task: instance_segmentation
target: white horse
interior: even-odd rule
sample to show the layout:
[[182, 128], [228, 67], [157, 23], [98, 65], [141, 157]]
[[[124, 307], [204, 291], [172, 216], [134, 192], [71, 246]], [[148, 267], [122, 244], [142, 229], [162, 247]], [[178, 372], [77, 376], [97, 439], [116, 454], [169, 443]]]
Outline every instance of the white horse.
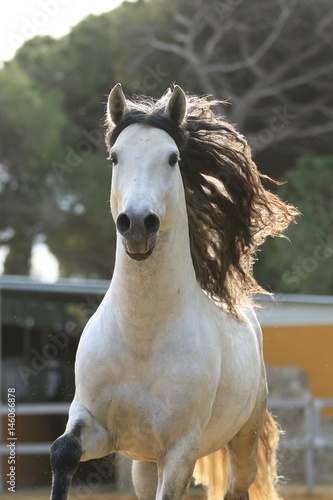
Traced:
[[116, 263], [110, 287], [97, 311], [88, 323], [80, 339], [75, 366], [76, 390], [65, 432], [52, 446], [51, 461], [53, 472], [52, 500], [66, 500], [72, 477], [79, 462], [103, 457], [116, 451], [133, 460], [133, 483], [139, 500], [180, 500], [186, 493], [193, 474], [202, 482], [208, 483], [212, 494], [230, 500], [260, 499], [271, 500], [279, 498], [275, 486], [276, 473], [275, 450], [279, 432], [266, 408], [267, 390], [262, 351], [262, 335], [255, 314], [246, 297], [254, 290], [250, 256], [267, 234], [276, 234], [288, 225], [296, 212], [263, 188], [244, 139], [212, 111], [214, 103], [202, 98], [186, 96], [177, 85], [160, 100], [127, 101], [119, 83], [111, 91], [108, 104], [109, 129], [107, 139], [113, 168], [111, 208], [117, 231]]

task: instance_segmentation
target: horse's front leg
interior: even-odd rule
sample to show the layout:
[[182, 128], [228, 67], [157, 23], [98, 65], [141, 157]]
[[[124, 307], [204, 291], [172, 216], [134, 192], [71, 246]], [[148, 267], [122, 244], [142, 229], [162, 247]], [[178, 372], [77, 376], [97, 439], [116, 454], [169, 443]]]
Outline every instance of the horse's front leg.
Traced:
[[189, 436], [181, 440], [175, 447], [170, 449], [157, 461], [158, 475], [158, 487], [156, 500], [181, 500], [185, 495], [188, 489], [193, 473], [198, 454], [198, 438]]
[[91, 413], [78, 403], [72, 403], [69, 414], [69, 419], [67, 424], [65, 433], [54, 442], [51, 448], [50, 459], [52, 471], [52, 485], [51, 500], [67, 500], [72, 478], [81, 460], [88, 460], [92, 458], [98, 458], [107, 455], [107, 443], [108, 443], [106, 430], [92, 417]]
[[135, 491], [136, 495], [139, 500], [155, 500], [158, 484], [158, 477], [157, 464], [154, 462], [137, 461], [133, 461], [132, 466], [132, 478]]

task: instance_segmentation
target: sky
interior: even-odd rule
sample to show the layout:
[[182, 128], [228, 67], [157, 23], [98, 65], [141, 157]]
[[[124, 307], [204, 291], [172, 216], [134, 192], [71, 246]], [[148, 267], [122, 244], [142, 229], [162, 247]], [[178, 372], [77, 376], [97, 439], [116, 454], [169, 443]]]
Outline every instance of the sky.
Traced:
[[[58, 38], [66, 34], [84, 18], [90, 14], [99, 14], [110, 11], [122, 3], [122, 0], [95, 0], [91, 1], [81, 0], [7, 0], [0, 9], [0, 69], [3, 62], [12, 59], [17, 49], [27, 40], [37, 35], [49, 35]], [[59, 276], [58, 263], [54, 256], [50, 253], [46, 244], [39, 241], [33, 248], [32, 259], [32, 276], [45, 281], [55, 281]], [[0, 251], [0, 275], [3, 271], [3, 263], [8, 251], [4, 246]]]
[[49, 35], [58, 38], [69, 32], [71, 28], [77, 24], [85, 17], [90, 14], [99, 14], [110, 11], [122, 3], [122, 0], [95, 0], [91, 1], [83, 0], [9, 0], [2, 2], [0, 9], [0, 63], [11, 59], [14, 55], [16, 50], [27, 40], [37, 35]]

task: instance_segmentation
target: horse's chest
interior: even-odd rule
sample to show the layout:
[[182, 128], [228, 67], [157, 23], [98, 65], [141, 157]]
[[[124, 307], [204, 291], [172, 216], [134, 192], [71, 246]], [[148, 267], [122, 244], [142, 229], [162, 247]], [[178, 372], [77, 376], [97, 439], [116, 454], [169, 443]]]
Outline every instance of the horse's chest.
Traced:
[[142, 381], [134, 381], [130, 383], [115, 385], [110, 388], [110, 399], [108, 404], [106, 417], [108, 430], [114, 441], [114, 448], [127, 453], [130, 458], [142, 458], [155, 459], [161, 448], [165, 447], [170, 435], [169, 427], [171, 422], [176, 423], [181, 421], [182, 407], [178, 402], [177, 396], [171, 389], [168, 395], [153, 391], [151, 387], [147, 387]]
[[[129, 458], [153, 459], [174, 440], [186, 433], [193, 423], [193, 419], [204, 418], [209, 408], [209, 402], [205, 400], [212, 397], [210, 384], [206, 385], [204, 391], [200, 389], [202, 380], [207, 374], [203, 374], [199, 367], [203, 364], [198, 360], [194, 363], [192, 355], [190, 364], [186, 359], [183, 345], [176, 354], [166, 351], [143, 360], [134, 360], [127, 357], [124, 352], [113, 362], [107, 362], [108, 369], [92, 380], [88, 380], [88, 376], [82, 373], [81, 381], [82, 389], [86, 396], [86, 406], [91, 409], [92, 413], [98, 415], [103, 424], [107, 429], [114, 450], [125, 452]], [[105, 363], [98, 363], [101, 368]]]

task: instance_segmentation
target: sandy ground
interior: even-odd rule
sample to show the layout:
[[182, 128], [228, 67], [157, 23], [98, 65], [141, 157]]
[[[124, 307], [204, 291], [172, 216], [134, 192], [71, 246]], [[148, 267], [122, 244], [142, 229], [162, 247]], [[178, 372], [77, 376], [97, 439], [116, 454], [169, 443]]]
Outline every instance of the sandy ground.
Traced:
[[[282, 495], [285, 500], [333, 500], [333, 485], [330, 487], [317, 487], [313, 493], [307, 493], [304, 491], [304, 487], [290, 487], [282, 489]], [[14, 493], [0, 493], [0, 500], [49, 500], [50, 490], [40, 489], [33, 490], [18, 490]], [[135, 497], [129, 494], [117, 493], [97, 493], [99, 494], [92, 493], [89, 497], [87, 496], [83, 499], [74, 495], [70, 495], [70, 500], [135, 500]], [[198, 493], [187, 495], [186, 500], [204, 500], [205, 496]]]

